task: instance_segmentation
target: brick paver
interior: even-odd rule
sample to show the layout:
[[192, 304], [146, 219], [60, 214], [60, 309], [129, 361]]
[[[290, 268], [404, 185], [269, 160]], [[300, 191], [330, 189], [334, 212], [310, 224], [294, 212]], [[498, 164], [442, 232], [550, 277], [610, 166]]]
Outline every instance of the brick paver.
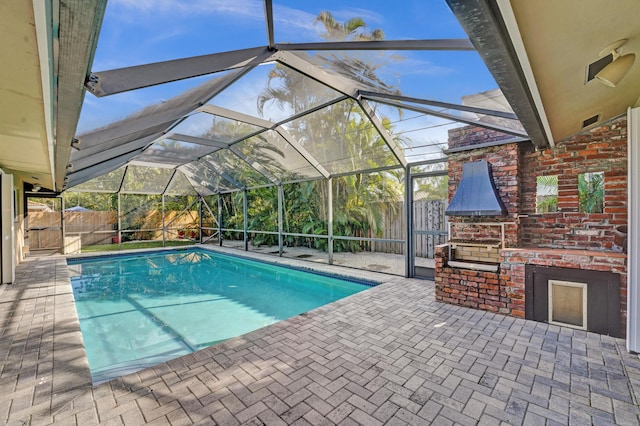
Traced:
[[640, 359], [626, 352], [623, 340], [434, 302], [433, 283], [382, 275], [382, 285], [315, 310], [192, 354], [106, 383], [92, 386], [65, 262], [63, 257], [31, 258], [18, 267], [16, 284], [0, 286], [0, 424], [128, 424], [181, 425], [185, 424], [314, 425], [501, 424], [640, 424]]

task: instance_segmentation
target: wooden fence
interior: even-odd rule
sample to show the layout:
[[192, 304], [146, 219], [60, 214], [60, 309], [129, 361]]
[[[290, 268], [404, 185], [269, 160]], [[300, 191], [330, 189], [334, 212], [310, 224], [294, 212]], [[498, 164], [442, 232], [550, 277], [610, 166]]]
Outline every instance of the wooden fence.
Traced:
[[[90, 212], [65, 212], [65, 225], [67, 235], [81, 235], [82, 246], [109, 243], [117, 227], [117, 219], [116, 212], [106, 212], [92, 211]], [[61, 221], [60, 212], [37, 211], [30, 211], [28, 216], [29, 236], [29, 243], [30, 249], [58, 248], [62, 246]], [[114, 231], [110, 233], [102, 233], [98, 231]]]
[[[415, 229], [425, 231], [447, 231], [445, 212], [447, 206], [447, 202], [443, 200], [427, 201], [422, 200], [414, 202], [414, 215]], [[434, 258], [435, 246], [446, 243], [447, 235], [417, 235], [414, 237], [415, 247], [415, 256], [419, 257]]]
[[[66, 236], [80, 235], [82, 246], [112, 243], [112, 238], [117, 236], [117, 211], [90, 211], [88, 212], [64, 212]], [[30, 249], [49, 249], [62, 247], [61, 218], [60, 212], [42, 211], [29, 211], [28, 221], [29, 231], [29, 243]], [[197, 212], [191, 211], [177, 217], [180, 212], [168, 211], [165, 214], [165, 225], [175, 231], [167, 233], [167, 238], [178, 238], [180, 230], [197, 228]], [[146, 213], [142, 225], [142, 229], [155, 229], [162, 228], [162, 216], [160, 211], [153, 210]], [[128, 234], [134, 239], [162, 239], [162, 230], [155, 231], [139, 231]]]
[[[102, 212], [98, 211], [88, 212], [65, 212], [66, 235], [81, 235], [82, 246], [111, 243], [113, 236], [117, 235], [117, 213], [113, 211]], [[50, 248], [61, 247], [60, 212], [29, 211], [29, 242], [31, 249]], [[447, 205], [445, 201], [421, 201], [414, 201], [414, 218], [417, 230], [446, 231], [446, 223], [444, 213]], [[403, 203], [382, 203], [379, 208], [383, 210], [384, 222], [382, 239], [404, 240], [406, 236]], [[197, 228], [197, 212], [191, 211], [176, 217], [180, 212], [168, 211], [165, 214], [165, 225], [173, 230], [166, 233], [166, 238], [178, 238], [178, 230]], [[415, 235], [415, 256], [433, 258], [435, 246], [446, 242], [446, 236], [430, 235]], [[376, 242], [366, 246], [371, 251], [386, 253], [403, 254], [405, 248], [403, 243], [382, 243]], [[157, 229], [162, 227], [162, 216], [160, 211], [153, 210], [147, 212], [143, 221], [142, 229]], [[131, 234], [133, 239], [162, 239], [162, 231], [139, 231]]]
[[[447, 202], [443, 200], [420, 200], [414, 202], [413, 209], [414, 221], [416, 230], [431, 231], [447, 231], [445, 216], [444, 213], [447, 206]], [[382, 238], [404, 240], [406, 236], [405, 220], [404, 216], [403, 203], [395, 203], [394, 205], [388, 204], [382, 204], [381, 207], [384, 211], [385, 224]], [[415, 256], [420, 257], [433, 258], [435, 246], [446, 243], [447, 235], [416, 235], [414, 240], [415, 246]], [[371, 251], [398, 254], [404, 253], [404, 244], [398, 243], [376, 243]]]

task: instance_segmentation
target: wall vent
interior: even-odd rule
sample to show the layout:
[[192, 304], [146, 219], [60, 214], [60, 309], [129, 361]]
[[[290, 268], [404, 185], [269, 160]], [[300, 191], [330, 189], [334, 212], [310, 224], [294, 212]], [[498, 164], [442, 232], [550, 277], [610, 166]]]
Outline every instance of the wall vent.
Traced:
[[586, 71], [586, 77], [585, 84], [594, 79], [597, 74], [608, 65], [613, 62], [613, 54], [609, 54], [605, 56], [588, 65]]
[[600, 118], [600, 114], [597, 114], [593, 116], [584, 120], [582, 124], [582, 128], [585, 128], [594, 124], [598, 122]]

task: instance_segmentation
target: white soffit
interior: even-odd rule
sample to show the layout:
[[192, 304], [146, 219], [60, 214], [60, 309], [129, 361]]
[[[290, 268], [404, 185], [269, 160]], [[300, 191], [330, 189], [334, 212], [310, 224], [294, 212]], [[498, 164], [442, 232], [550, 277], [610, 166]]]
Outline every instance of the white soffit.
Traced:
[[544, 107], [531, 65], [528, 58], [527, 54], [514, 13], [509, 0], [497, 0], [498, 5], [513, 46], [516, 52], [523, 73], [526, 79], [532, 97], [540, 116], [540, 119], [549, 142], [552, 149], [555, 144], [555, 142]]
[[52, 154], [49, 150], [48, 130], [43, 107], [44, 103], [41, 78], [39, 42], [36, 27], [41, 24], [42, 7], [38, 11], [38, 17], [31, 1], [7, 1], [0, 6], [0, 35], [6, 48], [0, 51], [0, 121], [0, 164], [6, 171], [17, 174], [18, 180], [30, 180], [48, 188], [53, 186], [51, 159]]

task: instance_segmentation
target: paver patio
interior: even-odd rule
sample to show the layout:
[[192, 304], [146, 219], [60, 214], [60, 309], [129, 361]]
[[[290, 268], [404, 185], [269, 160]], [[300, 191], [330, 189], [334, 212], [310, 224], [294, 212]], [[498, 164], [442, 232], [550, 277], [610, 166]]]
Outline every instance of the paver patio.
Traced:
[[0, 424], [152, 424], [159, 425], [202, 424], [345, 425], [502, 424], [640, 424], [640, 361], [637, 355], [626, 353], [625, 340], [438, 303], [434, 300], [433, 283], [378, 274], [384, 284], [304, 314], [152, 368], [92, 387], [64, 257], [30, 258], [18, 267], [16, 283], [0, 287]]

